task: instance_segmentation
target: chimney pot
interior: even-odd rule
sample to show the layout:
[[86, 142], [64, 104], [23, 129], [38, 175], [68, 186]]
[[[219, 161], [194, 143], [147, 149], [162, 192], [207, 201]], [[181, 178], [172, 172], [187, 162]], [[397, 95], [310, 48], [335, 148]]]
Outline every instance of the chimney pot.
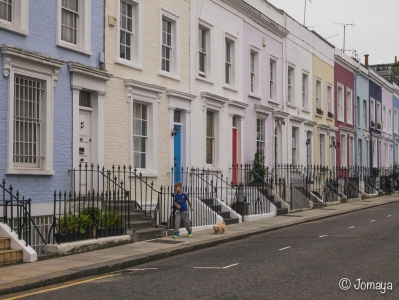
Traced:
[[397, 58], [397, 56], [395, 56], [395, 64], [397, 64], [398, 63]]
[[368, 57], [369, 59], [369, 54], [366, 54], [364, 55], [365, 59], [365, 66], [368, 66], [369, 64]]

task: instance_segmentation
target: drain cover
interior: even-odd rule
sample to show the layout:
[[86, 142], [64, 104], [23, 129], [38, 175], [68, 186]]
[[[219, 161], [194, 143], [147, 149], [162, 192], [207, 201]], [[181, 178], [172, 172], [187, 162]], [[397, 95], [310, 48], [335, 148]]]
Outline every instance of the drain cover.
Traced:
[[145, 242], [149, 242], [156, 243], [171, 244], [175, 244], [184, 243], [184, 241], [169, 240], [159, 239], [155, 239], [153, 240], [149, 240]]

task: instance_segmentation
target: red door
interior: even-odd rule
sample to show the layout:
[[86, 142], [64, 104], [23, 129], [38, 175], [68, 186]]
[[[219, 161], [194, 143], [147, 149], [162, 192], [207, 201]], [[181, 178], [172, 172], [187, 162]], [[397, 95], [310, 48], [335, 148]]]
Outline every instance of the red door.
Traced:
[[237, 183], [237, 129], [235, 128], [233, 128], [232, 137], [232, 154], [233, 172], [233, 185], [236, 185]]

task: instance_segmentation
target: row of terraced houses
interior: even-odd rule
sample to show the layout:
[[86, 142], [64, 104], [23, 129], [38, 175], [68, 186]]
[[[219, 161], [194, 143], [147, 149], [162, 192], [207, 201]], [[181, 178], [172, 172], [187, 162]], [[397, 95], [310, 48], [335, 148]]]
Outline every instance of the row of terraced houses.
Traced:
[[[53, 214], [53, 191], [70, 191], [76, 180], [71, 170], [86, 166], [130, 166], [157, 187], [169, 184], [171, 170], [198, 168], [236, 180], [232, 167], [253, 162], [256, 153], [263, 153], [268, 170], [277, 170], [279, 166], [323, 166], [327, 168], [356, 166], [381, 169], [396, 164], [399, 154], [399, 86], [395, 77], [384, 76], [387, 66], [370, 66], [366, 55], [364, 63], [348, 56], [315, 32], [307, 29], [283, 11], [263, 0], [117, 0], [34, 0], [0, 0], [0, 64], [2, 71], [0, 82], [0, 177], [27, 197], [32, 198], [32, 215], [49, 216]], [[92, 189], [88, 178], [83, 184]], [[185, 180], [177, 176], [173, 180]]]

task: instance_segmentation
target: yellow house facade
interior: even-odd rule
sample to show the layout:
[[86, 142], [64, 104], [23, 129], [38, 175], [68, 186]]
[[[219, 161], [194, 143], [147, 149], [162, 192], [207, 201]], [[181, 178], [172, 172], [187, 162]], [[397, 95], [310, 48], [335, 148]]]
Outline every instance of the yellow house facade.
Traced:
[[331, 148], [331, 139], [334, 139], [337, 129], [334, 125], [334, 105], [333, 101], [334, 97], [334, 47], [320, 37], [315, 33], [313, 61], [313, 88], [312, 92], [313, 120], [317, 123], [314, 127], [312, 141], [313, 139], [313, 164], [317, 166], [326, 166], [330, 167], [335, 165], [335, 149]]
[[[182, 141], [190, 131], [190, 117], [192, 97], [189, 93], [189, 25], [189, 1], [183, 0], [170, 1], [166, 0], [125, 0], [119, 1], [107, 0], [105, 10], [105, 69], [114, 76], [106, 83], [105, 108], [105, 142], [104, 157], [105, 167], [109, 168], [113, 165], [130, 166], [155, 183], [168, 182], [169, 173], [174, 159], [174, 138], [171, 133], [178, 122]], [[190, 146], [185, 144], [185, 149]], [[184, 157], [185, 162], [189, 159]]]

